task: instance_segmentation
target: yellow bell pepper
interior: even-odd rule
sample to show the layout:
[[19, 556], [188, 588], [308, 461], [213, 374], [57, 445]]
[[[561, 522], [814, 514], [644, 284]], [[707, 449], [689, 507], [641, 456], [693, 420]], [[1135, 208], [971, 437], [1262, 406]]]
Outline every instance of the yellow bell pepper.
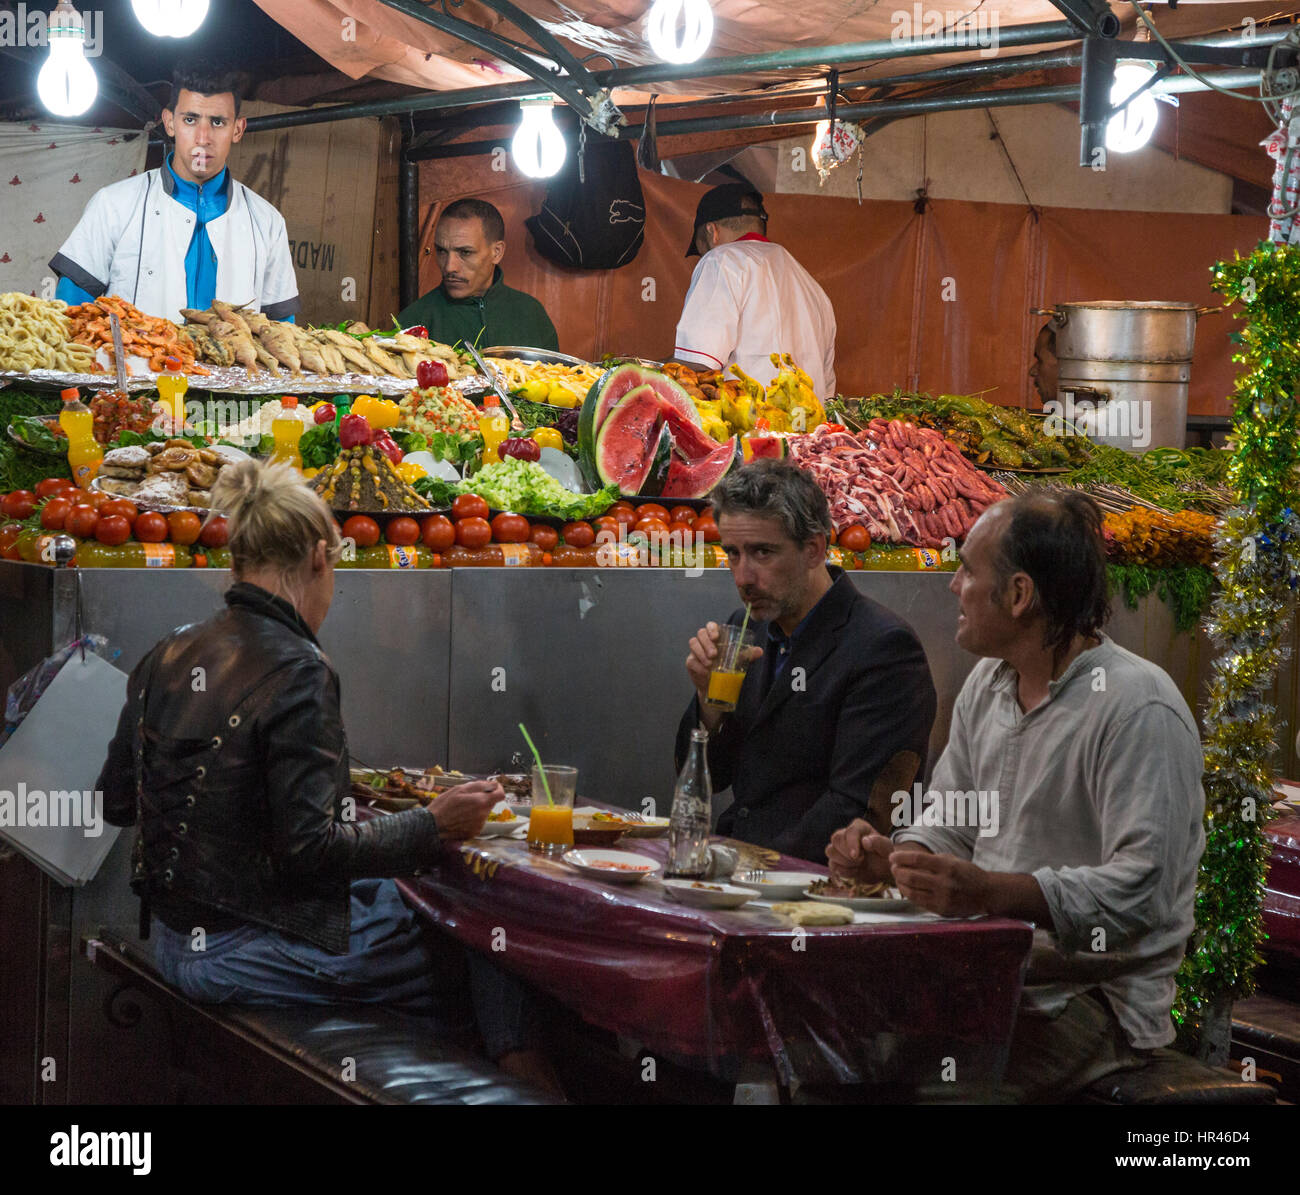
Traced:
[[530, 437], [542, 447], [550, 447], [563, 452], [563, 438], [558, 429], [551, 427], [541, 427], [533, 429]]
[[379, 430], [396, 426], [402, 416], [398, 404], [390, 400], [367, 395], [360, 395], [352, 402], [351, 413], [363, 416], [374, 430]]
[[319, 467], [304, 467], [301, 471], [304, 480], [310, 480], [316, 476], [321, 471]]
[[409, 461], [403, 461], [396, 466], [398, 474], [406, 484], [411, 485], [420, 478], [427, 476], [427, 470], [417, 462]]

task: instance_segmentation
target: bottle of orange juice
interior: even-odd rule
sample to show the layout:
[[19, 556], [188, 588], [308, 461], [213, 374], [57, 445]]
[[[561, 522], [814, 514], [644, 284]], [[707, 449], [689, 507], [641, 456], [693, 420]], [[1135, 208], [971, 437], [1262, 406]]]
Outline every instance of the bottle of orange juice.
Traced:
[[498, 405], [484, 406], [482, 415], [479, 420], [479, 428], [484, 440], [484, 444], [482, 460], [484, 465], [500, 461], [499, 447], [510, 434], [510, 421]]
[[[294, 414], [283, 413], [272, 420], [271, 430], [274, 441], [274, 448], [270, 459], [270, 463], [287, 463], [301, 471], [303, 467], [299, 444], [304, 428], [304, 422]], [[296, 396], [285, 396], [280, 399], [281, 407], [286, 411], [293, 411], [297, 406], [298, 400]]]
[[68, 437], [68, 460], [73, 479], [82, 489], [87, 489], [97, 474], [104, 455], [102, 447], [94, 437], [92, 411], [80, 400], [77, 388], [69, 388], [62, 391], [63, 408], [59, 416], [60, 425]]
[[161, 404], [167, 408], [170, 414], [172, 435], [183, 435], [185, 423], [185, 396], [188, 386], [188, 380], [182, 371], [182, 363], [178, 357], [166, 357], [164, 364], [164, 372], [157, 376], [156, 382]]

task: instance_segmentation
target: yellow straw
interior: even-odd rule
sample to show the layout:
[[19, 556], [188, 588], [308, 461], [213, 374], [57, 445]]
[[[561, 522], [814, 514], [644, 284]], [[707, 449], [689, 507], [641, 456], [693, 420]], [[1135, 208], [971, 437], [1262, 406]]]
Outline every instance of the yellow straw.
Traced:
[[541, 776], [548, 803], [553, 806], [554, 804], [549, 787], [549, 783], [538, 751], [523, 723], [519, 723], [519, 728], [534, 756], [537, 768]]

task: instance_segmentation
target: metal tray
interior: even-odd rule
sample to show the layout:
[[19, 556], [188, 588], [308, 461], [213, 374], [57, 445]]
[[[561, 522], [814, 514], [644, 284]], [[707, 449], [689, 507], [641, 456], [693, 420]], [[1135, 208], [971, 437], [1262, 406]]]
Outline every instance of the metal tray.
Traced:
[[590, 366], [592, 362], [554, 350], [548, 350], [523, 346], [499, 346], [480, 350], [483, 358], [496, 357], [533, 362], [582, 366]]
[[[54, 451], [32, 445], [20, 436], [12, 424], [6, 429], [10, 439], [24, 449], [35, 454], [52, 458], [66, 458], [66, 448], [60, 451]], [[54, 415], [48, 416], [33, 415], [28, 418], [34, 418], [53, 426], [58, 426], [58, 416]], [[67, 442], [65, 437], [64, 444]]]

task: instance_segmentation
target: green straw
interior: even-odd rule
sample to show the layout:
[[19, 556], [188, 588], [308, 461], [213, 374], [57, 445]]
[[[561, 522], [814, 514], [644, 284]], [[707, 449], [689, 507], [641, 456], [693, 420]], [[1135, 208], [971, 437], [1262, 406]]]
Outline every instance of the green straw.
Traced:
[[540, 755], [527, 730], [523, 723], [519, 723], [519, 728], [534, 756], [537, 768], [541, 776], [548, 804], [554, 805], [550, 790], [548, 781]]
[[743, 648], [743, 640], [747, 627], [751, 611], [751, 605], [747, 603], [744, 617], [737, 642], [736, 650], [737, 656], [732, 662], [732, 668], [734, 671], [735, 666], [739, 661], [738, 657]]

